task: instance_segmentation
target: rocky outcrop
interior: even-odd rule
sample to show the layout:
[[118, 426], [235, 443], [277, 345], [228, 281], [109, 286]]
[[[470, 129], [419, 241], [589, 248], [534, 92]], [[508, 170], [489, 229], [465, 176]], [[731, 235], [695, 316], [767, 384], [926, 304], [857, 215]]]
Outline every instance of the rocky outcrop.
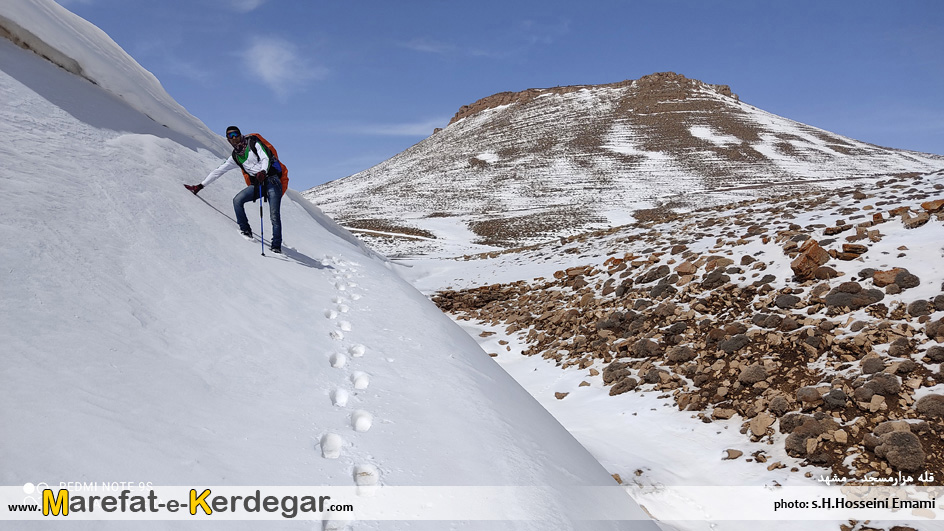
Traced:
[[791, 267], [799, 280], [808, 280], [812, 278], [819, 267], [829, 261], [830, 257], [829, 253], [822, 248], [816, 240], [808, 239], [799, 250], [799, 256], [791, 263]]
[[[561, 241], [561, 247], [577, 249], [597, 238], [612, 242], [606, 259], [560, 270], [550, 278], [438, 293], [433, 301], [456, 317], [505, 328], [505, 333], [519, 336], [526, 346], [522, 354], [542, 356], [566, 370], [595, 371], [602, 367], [602, 380], [611, 395], [653, 391], [704, 422], [740, 422], [743, 435], [753, 441], [781, 444], [800, 463], [832, 468], [837, 474], [855, 477], [871, 472], [930, 470], [944, 478], [944, 431], [944, 398], [934, 393], [916, 400], [919, 388], [944, 383], [939, 366], [944, 360], [944, 278], [920, 278], [908, 270], [907, 249], [881, 269], [856, 268], [854, 260], [838, 260], [832, 274], [819, 276], [815, 272], [839, 253], [869, 254], [842, 241], [823, 237], [827, 225], [803, 227], [777, 218], [784, 212], [818, 208], [825, 200], [813, 197], [804, 205], [785, 198], [792, 206], [762, 200], [639, 224], [627, 236], [615, 231], [588, 234]], [[887, 216], [872, 209], [844, 209], [844, 216], [867, 217], [867, 226], [846, 237], [875, 244], [884, 240], [876, 224], [901, 223], [885, 193]], [[940, 286], [942, 293], [918, 300], [907, 294], [928, 285]], [[794, 275], [786, 279], [770, 273], [774, 263], [790, 264]], [[766, 230], [749, 230], [760, 218], [766, 222]], [[690, 234], [680, 234], [679, 227], [688, 227]], [[879, 185], [896, 187], [894, 180]]]
[[667, 86], [677, 89], [691, 90], [697, 87], [707, 87], [725, 96], [736, 99], [728, 85], [710, 85], [697, 80], [689, 79], [682, 75], [671, 72], [663, 72], [644, 76], [637, 81], [631, 80], [626, 80], [614, 83], [599, 85], [583, 85], [561, 86], [549, 88], [532, 88], [517, 92], [501, 92], [481, 99], [469, 105], [463, 105], [450, 121], [450, 124], [489, 109], [511, 104], [526, 104], [539, 97], [551, 94], [568, 94], [582, 90], [622, 88], [637, 84], [642, 92], [657, 92]]

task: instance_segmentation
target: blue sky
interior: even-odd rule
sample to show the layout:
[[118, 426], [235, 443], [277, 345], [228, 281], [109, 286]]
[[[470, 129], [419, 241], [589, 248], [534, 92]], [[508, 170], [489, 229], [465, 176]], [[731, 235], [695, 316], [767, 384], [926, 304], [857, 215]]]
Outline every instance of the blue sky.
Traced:
[[[101, 28], [156, 77], [173, 97], [220, 135], [232, 123], [246, 132], [260, 132], [274, 144], [291, 171], [292, 187], [301, 190], [364, 170], [408, 148], [448, 122], [461, 106], [495, 93], [561, 85], [609, 83], [669, 70], [713, 84], [728, 84], [741, 100], [773, 113], [875, 144], [944, 155], [944, 1], [913, 1], [689, 1], [545, 0], [541, 1], [325, 0], [59, 0], [61, 4]], [[194, 168], [195, 183], [213, 168]]]

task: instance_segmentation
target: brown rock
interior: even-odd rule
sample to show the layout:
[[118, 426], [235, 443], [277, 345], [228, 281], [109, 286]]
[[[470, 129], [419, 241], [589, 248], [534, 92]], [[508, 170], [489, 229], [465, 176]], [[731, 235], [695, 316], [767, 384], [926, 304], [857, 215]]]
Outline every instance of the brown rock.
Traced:
[[834, 440], [838, 443], [843, 444], [848, 444], [848, 433], [841, 429], [833, 433]]
[[842, 245], [842, 249], [844, 253], [848, 253], [856, 255], [860, 255], [865, 253], [868, 251], [868, 247], [864, 245], [858, 244], [851, 244], [847, 243]]
[[914, 350], [910, 342], [907, 338], [900, 338], [893, 341], [890, 345], [888, 355], [894, 357], [905, 357], [910, 355]]
[[565, 274], [569, 277], [575, 277], [584, 275], [591, 269], [590, 266], [583, 266], [581, 267], [577, 267], [566, 269]]
[[731, 259], [722, 257], [711, 260], [706, 263], [705, 267], [706, 271], [711, 271], [715, 269], [722, 269], [727, 267], [733, 264], [735, 262]]
[[875, 449], [876, 456], [884, 459], [894, 468], [902, 471], [915, 472], [922, 470], [925, 464], [926, 456], [919, 438], [909, 431], [893, 431], [881, 436], [880, 443]]
[[681, 275], [692, 275], [697, 271], [697, 267], [689, 261], [685, 261], [677, 266], [676, 265], [675, 272]]
[[871, 376], [868, 382], [854, 390], [855, 399], [861, 402], [870, 402], [875, 395], [880, 395], [884, 397], [892, 397], [901, 391], [901, 384], [898, 376], [886, 373], [880, 372]]
[[812, 279], [815, 270], [829, 261], [830, 257], [829, 253], [819, 245], [817, 241], [810, 239], [805, 242], [799, 249], [800, 255], [791, 263], [791, 267], [796, 277], [802, 280]]
[[725, 449], [726, 455], [722, 460], [733, 460], [738, 458], [743, 455], [743, 451], [732, 449]]
[[920, 299], [914, 301], [908, 305], [908, 314], [914, 317], [918, 317], [931, 314], [934, 310], [933, 304], [926, 300]]
[[624, 362], [613, 362], [606, 366], [603, 371], [603, 379], [604, 385], [609, 385], [629, 376], [630, 376], [629, 364]]
[[928, 337], [932, 339], [936, 339], [938, 341], [944, 341], [944, 317], [936, 321], [929, 321], [925, 326], [925, 332]]
[[791, 432], [785, 440], [785, 448], [788, 454], [794, 457], [805, 457], [814, 452], [816, 448], [816, 441], [819, 436], [826, 433], [834, 431], [840, 427], [835, 421], [827, 418], [822, 420], [808, 420]]
[[609, 394], [610, 396], [614, 396], [628, 392], [636, 388], [638, 384], [638, 382], [635, 378], [631, 377], [626, 377], [619, 381], [610, 389]]
[[932, 362], [936, 363], [940, 363], [944, 362], [944, 346], [932, 346], [924, 353]]
[[798, 401], [807, 406], [816, 405], [822, 402], [822, 394], [818, 388], [813, 386], [806, 386], [797, 390], [796, 397]]
[[776, 395], [770, 402], [768, 407], [769, 411], [778, 417], [780, 417], [790, 411], [790, 406], [789, 402], [785, 397], [781, 395]]
[[935, 213], [941, 211], [944, 207], [944, 199], [937, 199], [939, 200], [929, 201], [921, 203], [921, 207], [930, 213]]
[[813, 420], [813, 417], [809, 415], [793, 412], [794, 413], [789, 413], [783, 416], [780, 421], [780, 433], [788, 434], [793, 432], [794, 430], [808, 421]]
[[824, 395], [823, 396], [824, 405], [829, 409], [839, 409], [845, 407], [847, 402], [848, 397], [842, 389], [838, 388], [834, 388]]
[[927, 223], [930, 219], [930, 214], [927, 212], [921, 212], [914, 217], [907, 219], [903, 220], [903, 225], [908, 229], [913, 229], [921, 226]]
[[829, 227], [824, 230], [824, 234], [828, 236], [833, 236], [845, 231], [851, 229], [852, 225], [840, 225], [842, 226]]
[[860, 363], [861, 370], [863, 374], [872, 374], [880, 372], [885, 369], [885, 364], [881, 357], [875, 354], [870, 354], [863, 358]]
[[772, 425], [775, 420], [776, 419], [764, 411], [753, 418], [750, 423], [750, 432], [756, 437], [760, 437], [765, 435], [768, 428]]
[[884, 287], [894, 283], [897, 275], [907, 271], [904, 269], [898, 267], [885, 271], [876, 271], [873, 275], [873, 281], [877, 287]]
[[666, 354], [666, 358], [669, 362], [676, 363], [681, 363], [695, 359], [697, 354], [691, 347], [683, 345], [679, 345], [668, 350]]
[[930, 394], [921, 398], [915, 405], [916, 411], [925, 418], [934, 419], [944, 418], [944, 395], [936, 394]]
[[654, 341], [647, 339], [641, 339], [632, 345], [631, 351], [635, 357], [650, 357], [659, 355], [661, 351], [659, 344]]
[[873, 435], [880, 437], [888, 433], [895, 431], [911, 431], [910, 424], [905, 421], [885, 421], [875, 427], [873, 431]]
[[738, 378], [739, 382], [746, 385], [752, 385], [758, 382], [763, 381], [767, 378], [768, 375], [766, 370], [762, 364], [756, 363], [742, 369]]
[[814, 270], [813, 276], [817, 279], [822, 280], [826, 280], [838, 277], [840, 273], [833, 268], [826, 266], [820, 266]]

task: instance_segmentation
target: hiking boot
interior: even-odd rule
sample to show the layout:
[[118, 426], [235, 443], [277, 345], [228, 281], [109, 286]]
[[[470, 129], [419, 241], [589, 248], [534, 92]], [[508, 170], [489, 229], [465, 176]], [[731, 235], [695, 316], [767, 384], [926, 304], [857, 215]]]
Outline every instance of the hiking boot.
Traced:
[[282, 251], [280, 246], [271, 246], [270, 248], [271, 252], [278, 254], [280, 254], [283, 252]]
[[253, 238], [253, 234], [250, 228], [246, 230], [240, 230], [241, 235], [246, 238], [251, 240]]

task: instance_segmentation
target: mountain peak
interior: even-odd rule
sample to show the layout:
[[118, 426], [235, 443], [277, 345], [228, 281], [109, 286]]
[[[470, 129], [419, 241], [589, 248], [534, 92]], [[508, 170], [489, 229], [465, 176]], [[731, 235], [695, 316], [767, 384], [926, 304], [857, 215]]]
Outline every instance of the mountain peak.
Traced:
[[[384, 253], [419, 252], [417, 233], [439, 248], [458, 233], [473, 234], [462, 253], [527, 245], [633, 222], [635, 211], [658, 209], [681, 211], [773, 194], [802, 193], [815, 188], [846, 186], [851, 180], [941, 169], [944, 161], [940, 156], [879, 147], [769, 113], [741, 101], [728, 85], [713, 85], [672, 72], [660, 72], [637, 79], [601, 85], [578, 85], [498, 93], [461, 108], [447, 127], [392, 158], [361, 173], [317, 187], [306, 196], [349, 227], [382, 232], [384, 239], [375, 242]], [[390, 239], [390, 232], [412, 238], [411, 242]]]
[[722, 95], [738, 99], [736, 94], [732, 93], [729, 85], [712, 85], [672, 72], [660, 72], [641, 77], [637, 80], [625, 80], [608, 84], [559, 86], [548, 88], [531, 88], [517, 92], [505, 91], [480, 99], [470, 105], [463, 105], [450, 121], [449, 125], [485, 110], [512, 104], [526, 104], [538, 97], [550, 94], [566, 94], [583, 90], [606, 89], [616, 89], [635, 86], [641, 98], [647, 99], [643, 96], [656, 97], [663, 96], [670, 92], [681, 92], [686, 93], [698, 87], [705, 87], [710, 88]]

